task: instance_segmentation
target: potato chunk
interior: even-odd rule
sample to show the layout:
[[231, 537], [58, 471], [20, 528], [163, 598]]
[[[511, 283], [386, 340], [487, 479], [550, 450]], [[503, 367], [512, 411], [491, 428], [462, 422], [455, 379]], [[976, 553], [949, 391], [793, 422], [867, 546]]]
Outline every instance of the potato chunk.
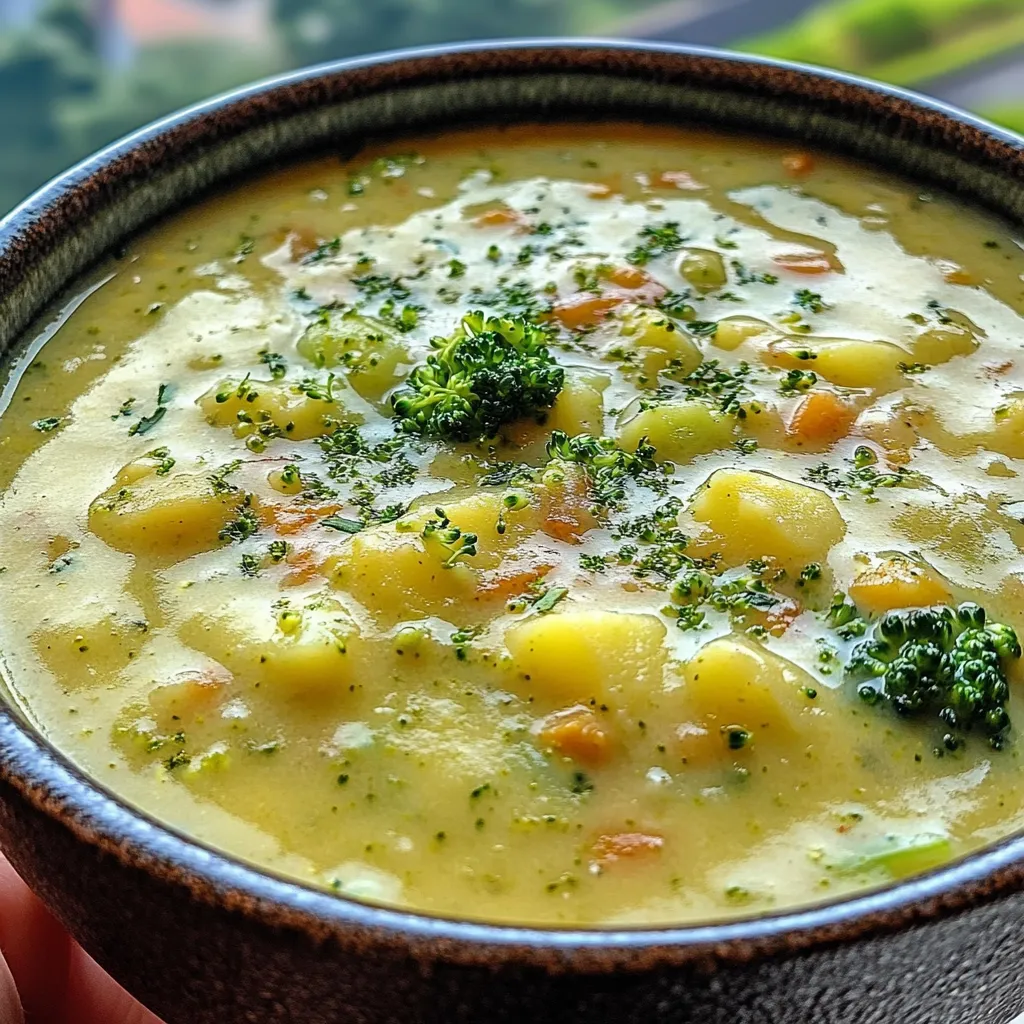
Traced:
[[929, 567], [917, 564], [902, 556], [894, 556], [859, 572], [849, 589], [850, 596], [859, 609], [878, 615], [893, 609], [927, 606], [950, 602], [951, 596], [949, 588], [939, 575]]
[[69, 681], [75, 687], [107, 683], [139, 654], [147, 638], [148, 626], [145, 621], [131, 621], [112, 614], [82, 625], [40, 629], [33, 639], [43, 660], [58, 678]]
[[345, 409], [340, 399], [345, 387], [336, 381], [302, 386], [293, 382], [254, 380], [247, 378], [243, 381], [225, 380], [201, 396], [198, 402], [208, 421], [214, 426], [233, 427], [237, 437], [253, 436], [266, 440], [276, 437], [304, 440], [320, 435], [341, 421], [350, 422], [354, 418]]
[[779, 330], [772, 325], [746, 316], [734, 316], [718, 321], [716, 330], [710, 341], [714, 347], [732, 352], [749, 339], [757, 338], [766, 341], [779, 337]]
[[604, 416], [603, 393], [609, 382], [607, 375], [571, 370], [566, 375], [564, 385], [555, 402], [541, 425], [531, 419], [519, 420], [503, 428], [502, 435], [511, 443], [523, 446], [546, 442], [552, 430], [561, 430], [570, 435], [585, 433], [600, 436], [604, 433]]
[[685, 402], [677, 404], [667, 404], [643, 410], [625, 422], [619, 432], [619, 444], [627, 450], [633, 451], [644, 437], [657, 449], [657, 458], [685, 464], [697, 457], [729, 446], [737, 432], [736, 418], [719, 412], [699, 402]]
[[[510, 510], [505, 504], [502, 492], [475, 494], [460, 500], [439, 502], [452, 526], [476, 537], [474, 555], [455, 557], [457, 548], [446, 544], [437, 532], [424, 537], [424, 526], [437, 516], [431, 504], [394, 523], [368, 529], [343, 542], [342, 550], [324, 565], [335, 586], [350, 593], [380, 621], [394, 622], [433, 615], [477, 618], [488, 596], [494, 602], [504, 598], [498, 591], [481, 592], [481, 570], [495, 569], [530, 534], [540, 527], [541, 503], [537, 495], [516, 492], [524, 507]], [[504, 521], [504, 533], [498, 533], [499, 520]]]
[[611, 707], [628, 707], [642, 702], [661, 691], [666, 654], [664, 644], [666, 628], [657, 616], [592, 610], [567, 610], [560, 613], [532, 617], [508, 630], [505, 639], [517, 677], [516, 688], [525, 695], [558, 705], [576, 702], [585, 704], [594, 699]]
[[360, 682], [365, 672], [366, 643], [361, 639], [357, 625], [336, 599], [322, 598], [300, 605], [271, 605], [269, 601], [242, 597], [230, 601], [214, 612], [195, 616], [183, 625], [181, 635], [185, 642], [219, 661], [240, 680], [247, 683], [258, 682], [272, 692], [286, 693], [319, 691], [340, 692]]
[[755, 558], [770, 557], [789, 572], [797, 574], [806, 563], [825, 561], [832, 547], [845, 536], [846, 526], [832, 498], [825, 492], [763, 472], [723, 469], [714, 473], [698, 492], [691, 505], [692, 517], [709, 528], [709, 534], [696, 538], [691, 547], [696, 554], [720, 553], [728, 565], [738, 565]]
[[813, 677], [797, 666], [760, 646], [737, 637], [728, 636], [712, 641], [700, 649], [683, 668], [684, 685], [681, 696], [692, 724], [679, 734], [690, 762], [716, 757], [729, 758], [750, 745], [773, 741], [792, 742], [800, 731], [800, 718], [810, 718], [816, 711], [815, 698], [809, 697], [808, 690], [815, 692]]
[[881, 392], [893, 390], [904, 382], [898, 364], [909, 361], [909, 354], [897, 345], [888, 342], [804, 337], [771, 343], [763, 352], [766, 362], [788, 369], [796, 368], [810, 370], [834, 384], [844, 387], [870, 389]]
[[397, 369], [408, 355], [396, 332], [380, 320], [348, 310], [324, 310], [317, 321], [309, 326], [297, 344], [299, 354], [319, 368], [342, 367], [354, 390], [364, 397], [376, 401], [397, 382]]
[[132, 462], [122, 470], [111, 487], [93, 501], [89, 511], [89, 529], [111, 547], [127, 553], [157, 558], [171, 563], [217, 547], [221, 542], [219, 535], [226, 525], [236, 517], [244, 500], [242, 492], [216, 493], [206, 474], [184, 472], [161, 476], [154, 467]]
[[638, 308], [625, 313], [619, 323], [619, 337], [606, 349], [610, 355], [622, 357], [641, 371], [640, 384], [656, 384], [658, 373], [664, 371], [684, 376], [696, 369], [702, 361], [702, 351], [676, 321], [656, 309]]
[[913, 347], [913, 360], [929, 365], [936, 365], [944, 363], [957, 356], [971, 355], [979, 346], [980, 342], [973, 332], [965, 326], [955, 323], [950, 323], [942, 327], [934, 328], [924, 331], [915, 339]]

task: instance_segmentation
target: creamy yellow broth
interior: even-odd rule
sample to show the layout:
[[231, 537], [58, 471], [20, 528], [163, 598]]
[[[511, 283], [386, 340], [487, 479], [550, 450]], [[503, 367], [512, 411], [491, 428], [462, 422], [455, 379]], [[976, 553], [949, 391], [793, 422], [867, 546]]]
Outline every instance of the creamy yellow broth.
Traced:
[[[544, 127], [423, 139], [274, 173], [207, 201], [136, 240], [38, 328], [8, 387], [0, 448], [1, 643], [14, 698], [64, 752], [123, 797], [202, 840], [274, 870], [347, 894], [442, 914], [515, 922], [613, 924], [721, 919], [818, 901], [932, 867], [1012, 832], [1024, 822], [1017, 730], [948, 729], [933, 712], [906, 717], [862, 699], [844, 667], [887, 609], [980, 602], [992, 620], [1022, 627], [1024, 429], [1024, 255], [1013, 229], [957, 202], [834, 157], [720, 135], [611, 126]], [[565, 381], [551, 411], [502, 425], [494, 439], [463, 444], [401, 431], [390, 398], [432, 349], [473, 310], [545, 324]], [[612, 480], [544, 449], [554, 431], [603, 437], [646, 467]], [[1010, 720], [1024, 723], [1019, 662], [1008, 656]]]

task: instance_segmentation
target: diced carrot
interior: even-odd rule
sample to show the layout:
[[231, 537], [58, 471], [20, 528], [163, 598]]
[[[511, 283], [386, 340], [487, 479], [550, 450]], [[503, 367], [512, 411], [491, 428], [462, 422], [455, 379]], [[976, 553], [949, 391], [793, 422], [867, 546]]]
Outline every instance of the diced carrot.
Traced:
[[590, 483], [586, 473], [569, 469], [560, 485], [552, 485], [546, 490], [545, 515], [540, 528], [550, 537], [568, 543], [579, 543], [584, 534], [596, 527], [597, 522], [589, 508]]
[[300, 586], [315, 580], [319, 574], [321, 558], [315, 551], [309, 548], [291, 550], [285, 559], [290, 571], [286, 573], [281, 582], [285, 586]]
[[336, 504], [273, 504], [260, 502], [258, 514], [261, 521], [266, 525], [272, 527], [282, 534], [291, 535], [299, 533], [323, 519], [339, 512], [343, 506]]
[[976, 284], [977, 280], [972, 273], [953, 261], [947, 260], [938, 260], [937, 264], [941, 270], [945, 281], [951, 284], [968, 286]]
[[843, 272], [844, 268], [836, 256], [821, 252], [807, 252], [796, 253], [781, 253], [772, 257], [773, 262], [782, 269], [801, 275], [820, 275], [835, 272]]
[[660, 853], [664, 845], [664, 838], [657, 835], [639, 832], [627, 832], [601, 835], [595, 842], [592, 849], [596, 862], [604, 866], [626, 859], [630, 860], [649, 856]]
[[611, 736], [594, 711], [581, 704], [550, 714], [542, 721], [537, 736], [542, 745], [582, 764], [597, 765], [605, 763], [610, 756], [612, 743]]
[[553, 316], [571, 331], [594, 326], [603, 320], [611, 311], [625, 302], [627, 297], [620, 295], [594, 295], [588, 292], [583, 292], [572, 296], [555, 306], [553, 310]]
[[530, 585], [542, 579], [555, 566], [549, 562], [531, 562], [525, 559], [508, 559], [495, 569], [481, 572], [478, 593], [487, 596], [499, 596], [508, 597], [524, 593]]
[[526, 218], [520, 213], [507, 207], [495, 207], [484, 212], [473, 218], [472, 223], [475, 227], [480, 228], [514, 227], [520, 230], [524, 230], [529, 226]]
[[651, 283], [651, 277], [639, 268], [624, 266], [614, 268], [607, 273], [608, 280], [615, 285], [628, 290], [640, 290]]
[[858, 415], [857, 409], [834, 392], [825, 390], [816, 390], [807, 395], [799, 402], [787, 427], [787, 435], [794, 440], [816, 443], [832, 443], [846, 436]]
[[696, 179], [686, 171], [666, 171], [656, 175], [651, 182], [655, 187], [668, 188], [674, 188], [685, 191], [700, 191], [708, 187]]
[[815, 168], [815, 158], [810, 154], [803, 151], [783, 155], [782, 164], [785, 173], [791, 177], [800, 178], [809, 175]]
[[219, 665], [211, 668], [179, 672], [166, 682], [156, 686], [150, 691], [149, 706], [162, 722], [187, 718], [208, 711], [220, 702], [233, 680], [231, 673]]

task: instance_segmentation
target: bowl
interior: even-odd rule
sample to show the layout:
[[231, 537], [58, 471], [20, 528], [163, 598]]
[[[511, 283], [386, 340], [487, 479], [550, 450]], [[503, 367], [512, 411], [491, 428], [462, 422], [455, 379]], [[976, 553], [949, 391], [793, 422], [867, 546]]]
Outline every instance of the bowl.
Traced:
[[[1020, 968], [1024, 957], [1024, 838], [1011, 839], [920, 878], [840, 901], [776, 915], [698, 927], [598, 930], [495, 926], [362, 904], [255, 869], [161, 824], [83, 775], [8, 699], [0, 707], [0, 842], [16, 869], [99, 963], [170, 1024], [484, 1021], [691, 1024], [1004, 1024], [1024, 1007]], [[956, 110], [910, 93], [827, 71], [705, 49], [597, 41], [540, 41], [480, 44], [401, 52], [323, 66], [273, 79], [175, 114], [106, 149], [50, 183], [0, 223], [0, 349], [10, 367], [20, 332], [85, 269], [140, 228], [216, 186], [274, 161], [317, 150], [346, 150], [362, 137], [479, 122], [610, 116], [660, 122], [695, 121], [791, 138], [844, 152], [953, 191], [1019, 222], [1024, 220], [1024, 140]]]

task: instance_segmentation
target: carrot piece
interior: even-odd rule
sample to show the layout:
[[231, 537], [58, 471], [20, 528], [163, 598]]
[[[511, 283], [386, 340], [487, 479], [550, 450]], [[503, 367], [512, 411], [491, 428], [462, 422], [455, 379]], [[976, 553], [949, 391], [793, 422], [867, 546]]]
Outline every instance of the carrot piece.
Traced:
[[957, 285], [970, 286], [978, 283], [974, 275], [969, 271], [960, 265], [950, 260], [938, 260], [937, 264], [942, 273], [944, 280], [948, 283]]
[[820, 275], [835, 272], [841, 272], [843, 268], [839, 260], [835, 257], [823, 252], [786, 253], [778, 254], [772, 257], [773, 262], [779, 267], [790, 272], [803, 275]]
[[616, 286], [629, 290], [636, 291], [650, 284], [652, 280], [648, 274], [636, 267], [616, 267], [608, 272], [607, 279]]
[[529, 226], [526, 219], [520, 212], [504, 207], [496, 207], [483, 212], [474, 218], [471, 223], [478, 228], [515, 227], [519, 229], [524, 229]]
[[846, 436], [858, 415], [857, 409], [833, 392], [824, 390], [817, 390], [807, 395], [799, 402], [787, 427], [787, 435], [794, 440], [821, 443], [832, 443]]
[[800, 178], [809, 175], [815, 168], [816, 163], [814, 157], [806, 152], [795, 152], [783, 156], [782, 165], [786, 174], [794, 178]]
[[611, 311], [625, 302], [627, 297], [620, 295], [595, 295], [584, 292], [570, 297], [554, 307], [553, 312], [554, 317], [570, 330], [592, 327], [602, 321]]
[[577, 705], [548, 715], [541, 723], [537, 735], [542, 745], [583, 764], [598, 765], [605, 763], [611, 755], [611, 737], [594, 711], [582, 705]]
[[555, 567], [550, 562], [529, 564], [526, 560], [510, 559], [496, 569], [483, 572], [478, 588], [478, 593], [488, 596], [502, 596], [506, 597], [522, 594], [533, 583], [538, 581]]
[[674, 188], [684, 191], [701, 191], [708, 187], [696, 179], [686, 171], [666, 171], [657, 175], [653, 180], [654, 187], [667, 188]]
[[261, 503], [259, 507], [259, 517], [264, 524], [275, 529], [281, 534], [288, 535], [299, 533], [323, 519], [339, 512], [343, 506], [336, 504], [303, 505], [293, 504], [286, 505]]
[[604, 866], [623, 860], [649, 856], [660, 852], [664, 845], [664, 840], [661, 836], [639, 832], [604, 834], [597, 839], [592, 848], [597, 863]]

